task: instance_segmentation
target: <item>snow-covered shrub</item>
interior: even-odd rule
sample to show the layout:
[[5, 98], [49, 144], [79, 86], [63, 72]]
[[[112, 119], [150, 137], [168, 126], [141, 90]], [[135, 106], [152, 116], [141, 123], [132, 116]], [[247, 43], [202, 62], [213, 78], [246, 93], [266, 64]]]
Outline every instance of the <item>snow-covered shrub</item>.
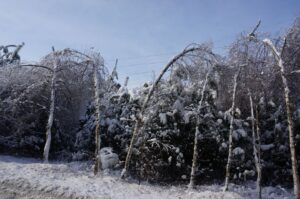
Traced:
[[101, 159], [102, 169], [106, 169], [113, 168], [119, 163], [119, 159], [117, 154], [112, 152], [112, 148], [110, 147], [105, 147], [101, 149], [100, 152]]
[[[196, 124], [197, 106], [201, 97], [201, 89], [207, 70], [205, 62], [199, 57], [195, 64], [175, 65], [171, 72], [169, 79], [161, 81], [144, 117], [144, 127], [142, 132], [135, 147], [136, 149], [133, 159], [135, 163], [131, 165], [140, 177], [152, 181], [171, 181], [175, 179], [180, 180], [188, 180], [181, 176], [189, 176], [190, 172], [193, 153], [193, 143]], [[199, 152], [199, 171], [197, 174], [197, 179], [211, 180], [211, 176], [214, 175], [220, 178], [223, 172], [221, 164], [225, 166], [225, 155], [224, 151], [219, 151], [219, 147], [227, 135], [221, 131], [226, 132], [226, 123], [222, 123], [218, 119], [216, 106], [217, 90], [217, 80], [213, 79], [218, 75], [212, 75], [205, 91], [205, 95], [203, 107], [200, 111], [199, 115], [200, 119]]]
[[[0, 136], [2, 137], [0, 150], [5, 153], [23, 154], [33, 156], [41, 157], [45, 142], [46, 136], [46, 127], [50, 103], [50, 83], [52, 75], [53, 58], [51, 53], [42, 59], [39, 63], [32, 66], [22, 64], [18, 65], [6, 65], [0, 68]], [[50, 150], [50, 157], [60, 157], [64, 159], [70, 159], [74, 144], [76, 131], [79, 126], [79, 120], [86, 107], [88, 101], [91, 97], [90, 86], [91, 88], [91, 66], [85, 59], [83, 54], [73, 50], [66, 49], [61, 51], [56, 51], [55, 55], [58, 61], [58, 69], [55, 90], [56, 94], [54, 116], [54, 123], [52, 127], [52, 140]], [[93, 55], [92, 60], [102, 60], [101, 56]]]
[[32, 70], [28, 68], [21, 68], [15, 65], [6, 65], [0, 68], [0, 128], [1, 144], [0, 149], [2, 153], [9, 153], [33, 155], [35, 156], [39, 154], [42, 150], [45, 137], [44, 136], [45, 126], [47, 118], [47, 114], [46, 110], [48, 105], [47, 102], [47, 79], [48, 72], [38, 69]]

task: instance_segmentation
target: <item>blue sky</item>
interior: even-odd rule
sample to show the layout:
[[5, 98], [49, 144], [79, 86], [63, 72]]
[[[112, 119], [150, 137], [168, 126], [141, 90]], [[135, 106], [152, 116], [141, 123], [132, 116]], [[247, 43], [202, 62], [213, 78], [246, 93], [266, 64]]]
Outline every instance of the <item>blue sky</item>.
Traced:
[[21, 52], [22, 60], [37, 61], [51, 50], [52, 45], [57, 49], [72, 48], [85, 51], [92, 47], [101, 52], [109, 69], [114, 65], [114, 59], [119, 58], [118, 70], [121, 83], [128, 74], [130, 78], [129, 84], [131, 88], [138, 85], [145, 81], [151, 80], [153, 70], [157, 74], [162, 66], [167, 63], [170, 58], [190, 43], [213, 42], [215, 51], [224, 54], [228, 45], [233, 41], [240, 32], [250, 30], [257, 22], [259, 18], [263, 21], [259, 31], [269, 32], [275, 35], [283, 34], [293, 22], [296, 16], [300, 16], [300, 2], [295, 0], [184, 0], [82, 0], [0, 0], [0, 25], [0, 45], [26, 43]]

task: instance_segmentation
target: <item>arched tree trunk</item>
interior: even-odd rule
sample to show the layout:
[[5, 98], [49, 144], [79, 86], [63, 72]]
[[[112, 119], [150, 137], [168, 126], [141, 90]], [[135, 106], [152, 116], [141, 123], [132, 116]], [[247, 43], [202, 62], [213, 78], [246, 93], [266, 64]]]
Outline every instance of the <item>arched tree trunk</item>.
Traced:
[[176, 61], [184, 56], [188, 53], [198, 50], [202, 49], [201, 48], [193, 47], [192, 48], [188, 48], [183, 50], [181, 53], [176, 56], [165, 66], [156, 80], [153, 84], [143, 103], [141, 110], [137, 119], [135, 125], [130, 144], [128, 150], [126, 158], [124, 167], [121, 174], [121, 178], [125, 178], [126, 175], [129, 168], [129, 166], [132, 154], [133, 146], [139, 133], [140, 129], [140, 128], [142, 125], [142, 120], [144, 112], [147, 106], [149, 101], [158, 85], [158, 84], [163, 76], [167, 71]]
[[209, 70], [206, 75], [202, 90], [201, 94], [201, 98], [199, 104], [198, 103], [198, 108], [196, 117], [197, 117], [196, 121], [196, 125], [194, 141], [193, 156], [191, 172], [190, 177], [190, 182], [188, 187], [191, 188], [193, 188], [195, 183], [195, 174], [198, 164], [197, 160], [198, 158], [198, 137], [200, 132], [199, 131], [200, 118], [199, 113], [200, 115], [200, 110], [201, 110], [204, 98], [204, 96], [208, 79], [210, 72]]
[[236, 90], [237, 86], [237, 80], [240, 73], [240, 68], [242, 67], [239, 67], [237, 72], [236, 73], [234, 77], [234, 85], [232, 98], [231, 115], [230, 125], [229, 136], [229, 143], [228, 156], [226, 168], [226, 173], [225, 180], [224, 191], [228, 191], [228, 187], [230, 174], [230, 170], [232, 158], [232, 149], [233, 145], [232, 141], [233, 127], [234, 118], [235, 106]]
[[289, 95], [290, 91], [288, 85], [288, 83], [286, 77], [285, 68], [281, 55], [272, 42], [268, 39], [264, 39], [263, 41], [272, 51], [277, 61], [277, 63], [280, 68], [281, 73], [281, 77], [284, 89], [284, 94], [286, 109], [288, 126], [289, 138], [290, 151], [291, 155], [292, 170], [294, 189], [294, 195], [296, 199], [300, 199], [300, 194], [299, 177], [297, 167], [297, 159], [295, 145], [294, 134], [293, 127], [292, 114], [290, 102], [290, 97]]

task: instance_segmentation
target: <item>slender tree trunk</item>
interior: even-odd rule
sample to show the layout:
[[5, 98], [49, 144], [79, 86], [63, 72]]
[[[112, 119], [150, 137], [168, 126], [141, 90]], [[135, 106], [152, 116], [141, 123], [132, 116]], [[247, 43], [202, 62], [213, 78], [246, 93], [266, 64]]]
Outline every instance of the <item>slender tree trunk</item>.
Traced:
[[54, 63], [51, 82], [51, 88], [50, 86], [51, 91], [50, 102], [50, 107], [48, 120], [46, 130], [46, 143], [45, 143], [43, 156], [45, 164], [46, 163], [48, 163], [49, 152], [51, 143], [51, 131], [53, 123], [54, 118], [55, 102], [55, 96], [56, 92], [55, 88], [57, 72], [57, 62], [54, 51], [53, 50], [53, 55]]
[[94, 65], [94, 84], [95, 110], [95, 114], [96, 118], [95, 123], [96, 123], [95, 130], [95, 160], [94, 173], [96, 176], [101, 169], [102, 169], [101, 166], [100, 147], [101, 142], [100, 135], [100, 99], [99, 94], [100, 96], [99, 89], [99, 76], [98, 72], [97, 67], [98, 66]]
[[122, 179], [125, 178], [126, 175], [129, 168], [129, 166], [132, 154], [133, 146], [139, 133], [140, 133], [140, 128], [142, 124], [143, 115], [145, 110], [147, 106], [149, 101], [158, 85], [158, 84], [163, 76], [172, 65], [179, 59], [187, 54], [187, 53], [192, 52], [198, 50], [202, 49], [201, 48], [193, 47], [192, 48], [184, 49], [181, 53], [176, 56], [165, 66], [156, 80], [153, 84], [143, 103], [142, 107], [137, 119], [132, 136], [130, 144], [128, 150], [126, 158], [124, 167], [121, 173], [121, 177]]
[[195, 173], [197, 169], [198, 164], [197, 159], [198, 161], [198, 138], [200, 131], [199, 133], [200, 116], [199, 118], [200, 111], [202, 107], [205, 92], [207, 83], [208, 82], [208, 78], [210, 71], [208, 71], [206, 75], [202, 90], [201, 97], [198, 107], [197, 114], [196, 128], [195, 132], [194, 143], [193, 155], [192, 166], [191, 170], [190, 179], [189, 188], [193, 188], [195, 183]]
[[[254, 115], [253, 101], [252, 98], [250, 91], [249, 90], [249, 94], [251, 113], [252, 132], [253, 156], [254, 155], [255, 164], [257, 173], [257, 184], [258, 198], [260, 199], [262, 198], [261, 191], [261, 173], [260, 148], [260, 134], [259, 132], [258, 113], [256, 109], [256, 123], [255, 122]], [[256, 125], [256, 127], [258, 134], [256, 139], [255, 127], [255, 123]], [[257, 140], [259, 144], [256, 143]]]
[[239, 67], [237, 72], [234, 77], [234, 85], [232, 99], [231, 116], [230, 124], [229, 137], [229, 143], [228, 156], [226, 168], [226, 173], [225, 180], [224, 191], [228, 191], [228, 187], [230, 174], [230, 169], [232, 158], [232, 149], [233, 145], [232, 141], [233, 127], [234, 118], [235, 106], [236, 90], [237, 86], [237, 80], [240, 72], [240, 68], [242, 67]]
[[198, 153], [198, 149], [197, 144], [198, 146], [198, 137], [200, 133], [199, 131], [199, 127], [197, 123], [196, 126], [195, 132], [194, 143], [193, 156], [191, 172], [190, 177], [190, 182], [188, 186], [190, 190], [191, 189], [194, 188], [195, 182], [195, 174], [197, 167], [198, 163], [197, 165]]
[[259, 123], [259, 113], [257, 105], [256, 107], [256, 134], [257, 142], [256, 146], [257, 158], [257, 172], [258, 170], [257, 177], [257, 186], [258, 190], [259, 198], [260, 199], [262, 198], [262, 194], [261, 181], [262, 176], [261, 161], [261, 155], [260, 151], [261, 145], [261, 139]]
[[285, 76], [285, 69], [281, 55], [275, 47], [273, 43], [268, 39], [264, 39], [263, 41], [272, 51], [276, 59], [281, 70], [281, 75], [282, 81], [284, 88], [284, 94], [286, 107], [287, 117], [289, 136], [289, 141], [291, 157], [292, 169], [293, 180], [294, 188], [294, 195], [296, 199], [300, 199], [300, 194], [299, 177], [297, 167], [297, 158], [296, 153], [294, 136], [293, 127], [292, 114], [290, 102], [290, 97], [289, 95], [290, 91], [289, 89], [287, 80]]

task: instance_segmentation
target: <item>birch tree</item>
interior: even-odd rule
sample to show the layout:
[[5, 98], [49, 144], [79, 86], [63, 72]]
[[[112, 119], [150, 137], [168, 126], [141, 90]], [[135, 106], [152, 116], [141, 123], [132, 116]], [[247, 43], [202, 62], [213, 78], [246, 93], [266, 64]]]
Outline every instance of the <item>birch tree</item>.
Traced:
[[[252, 138], [253, 152], [255, 163], [256, 170], [257, 172], [257, 176], [256, 187], [258, 191], [258, 198], [261, 199], [262, 197], [261, 178], [262, 174], [261, 170], [261, 166], [260, 147], [260, 135], [258, 115], [258, 111], [256, 108], [256, 120], [254, 117], [254, 109], [252, 95], [249, 89], [248, 92], [250, 104], [251, 114], [251, 122]], [[256, 128], [256, 133], [255, 130], [255, 126]], [[257, 131], [257, 136], [256, 134]]]
[[[288, 82], [286, 76], [285, 66], [282, 59], [281, 54], [276, 48], [275, 46], [270, 39], [264, 39], [263, 42], [265, 45], [269, 47], [273, 54], [277, 62], [278, 67], [280, 68], [280, 72], [283, 85], [284, 89], [284, 96], [286, 108], [287, 120], [288, 124], [289, 140], [290, 150], [291, 156], [292, 170], [294, 189], [294, 194], [295, 198], [299, 199], [300, 197], [299, 174], [298, 176], [297, 160], [294, 135], [293, 126], [292, 113], [290, 101], [290, 90], [288, 84]], [[284, 42], [283, 49], [284, 49], [286, 43], [286, 39]]]
[[55, 90], [56, 86], [57, 66], [58, 65], [56, 55], [54, 49], [53, 50], [53, 72], [52, 76], [50, 90], [51, 88], [50, 105], [49, 114], [46, 129], [46, 143], [45, 143], [43, 156], [45, 164], [46, 163], [48, 163], [49, 154], [51, 142], [51, 131], [53, 123], [54, 118], [55, 102], [55, 98], [56, 92]]
[[[65, 98], [73, 97], [72, 101], [78, 102], [76, 98], [77, 97], [75, 93], [76, 89], [82, 89], [87, 80], [86, 80], [89, 75], [89, 66], [85, 64], [90, 60], [90, 57], [79, 52], [75, 50], [65, 49], [61, 51], [52, 51], [54, 52], [45, 58], [44, 63], [40, 64], [21, 64], [20, 67], [26, 67], [41, 68], [46, 69], [50, 72], [51, 76], [50, 89], [50, 105], [48, 118], [46, 128], [46, 143], [45, 141], [43, 156], [45, 163], [47, 163], [49, 158], [49, 154], [52, 138], [52, 128], [54, 120], [54, 115], [60, 119], [62, 119], [62, 114], [59, 118], [59, 110], [56, 114], [56, 107], [68, 106], [62, 108], [68, 108], [68, 111], [73, 114], [72, 116], [75, 118], [72, 105], [74, 104]], [[67, 119], [61, 121], [66, 123], [65, 126], [73, 126], [69, 122], [73, 121], [70, 114]], [[58, 59], [63, 67], [58, 68]], [[76, 78], [75, 88], [71, 88], [71, 83], [73, 87], [74, 87], [74, 81]], [[48, 65], [52, 64], [52, 67], [48, 67]], [[77, 108], [81, 105], [76, 104]], [[67, 113], [63, 113], [65, 117]], [[72, 127], [68, 127], [71, 129]]]
[[232, 98], [231, 115], [230, 123], [229, 136], [229, 141], [228, 156], [226, 168], [226, 173], [225, 180], [224, 191], [228, 191], [228, 187], [230, 174], [230, 170], [232, 159], [233, 138], [233, 126], [235, 110], [235, 107], [236, 93], [238, 81], [238, 77], [240, 73], [241, 66], [239, 66], [238, 70], [235, 75], [234, 78], [234, 82]]
[[[299, 177], [298, 170], [296, 151], [295, 147], [295, 143], [293, 127], [292, 113], [291, 106], [291, 99], [290, 94], [291, 96], [289, 85], [287, 78], [288, 73], [286, 71], [286, 67], [284, 63], [282, 55], [287, 45], [287, 41], [285, 36], [282, 47], [281, 52], [277, 49], [271, 40], [267, 38], [263, 40], [258, 39], [254, 33], [260, 25], [260, 20], [259, 22], [256, 26], [253, 32], [253, 34], [249, 34], [250, 39], [258, 43], [263, 43], [266, 47], [270, 49], [273, 55], [280, 70], [280, 76], [282, 81], [284, 96], [287, 118], [289, 137], [289, 146], [291, 155], [292, 171], [293, 180], [294, 188], [294, 194], [297, 199], [300, 197]], [[258, 135], [259, 131], [259, 128], [258, 121], [256, 121], [257, 133]], [[292, 29], [288, 34], [292, 32]], [[291, 74], [293, 73], [292, 71]], [[258, 112], [257, 115], [258, 117]]]
[[195, 183], [195, 173], [198, 165], [197, 161], [198, 157], [198, 139], [200, 132], [199, 133], [200, 118], [199, 113], [200, 115], [200, 110], [201, 110], [204, 98], [206, 86], [208, 81], [208, 76], [209, 78], [210, 71], [208, 71], [206, 75], [205, 80], [203, 84], [201, 95], [201, 98], [198, 107], [196, 115], [196, 125], [194, 141], [193, 153], [192, 166], [191, 170], [190, 179], [189, 188], [193, 188]]
[[98, 68], [94, 63], [94, 88], [95, 106], [95, 114], [96, 118], [95, 123], [96, 123], [95, 130], [95, 160], [94, 173], [96, 176], [101, 169], [101, 165], [100, 148], [101, 143], [100, 134], [100, 96], [99, 79]]

